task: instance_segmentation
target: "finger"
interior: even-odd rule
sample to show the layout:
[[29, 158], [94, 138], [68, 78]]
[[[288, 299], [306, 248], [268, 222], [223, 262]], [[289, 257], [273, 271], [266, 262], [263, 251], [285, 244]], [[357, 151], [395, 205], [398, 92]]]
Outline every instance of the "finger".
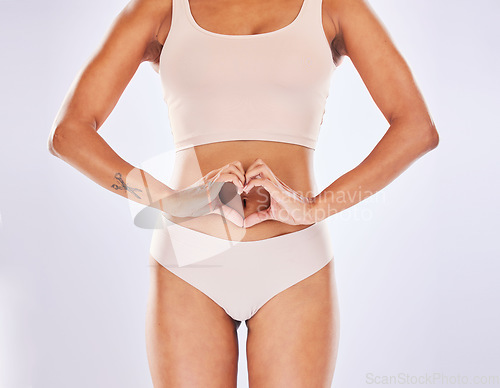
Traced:
[[245, 170], [243, 167], [242, 163], [239, 161], [235, 161], [229, 164], [234, 165], [244, 176]]
[[232, 164], [226, 166], [222, 169], [221, 173], [231, 173], [235, 174], [238, 178], [241, 184], [241, 187], [243, 187], [245, 179], [245, 176], [243, 172], [236, 166]]
[[220, 172], [221, 168], [213, 170], [208, 173], [203, 177], [202, 176], [203, 183], [207, 183], [209, 181]]
[[272, 215], [268, 208], [266, 210], [258, 212], [253, 213], [244, 219], [244, 228], [248, 228], [266, 220], [272, 219]]
[[[193, 217], [200, 217], [209, 214], [216, 214], [226, 218], [235, 224], [241, 227], [243, 226], [243, 209], [240, 211], [234, 209], [230, 206], [223, 203], [217, 197], [217, 199], [201, 208], [197, 209], [191, 214], [188, 216]], [[221, 208], [224, 210], [221, 212]]]
[[[214, 182], [218, 181], [216, 182], [224, 181], [222, 182], [233, 181], [235, 185], [235, 186], [242, 187], [239, 182], [240, 182], [240, 178], [236, 175], [234, 171], [232, 171], [226, 167], [225, 167], [219, 171], [212, 179], [211, 181]], [[236, 180], [233, 179], [236, 178]]]
[[231, 163], [230, 163], [220, 168], [215, 169], [209, 172], [204, 176], [200, 179], [204, 184], [205, 184], [212, 180], [218, 175], [227, 167], [234, 164], [235, 167], [239, 167], [237, 168], [242, 170], [241, 171], [244, 175], [244, 171], [240, 162], [236, 161]]
[[262, 187], [268, 191], [270, 195], [274, 198], [279, 198], [281, 192], [275, 184], [268, 179], [258, 178], [254, 178], [246, 185], [247, 186], [243, 189], [245, 193], [247, 193], [255, 187], [259, 187], [258, 186]]
[[230, 207], [226, 205], [219, 203], [216, 208], [209, 212], [211, 214], [216, 214], [222, 217], [236, 225], [240, 227], [243, 227], [244, 219], [243, 221], [243, 216], [241, 215], [236, 211]]
[[242, 215], [244, 214], [242, 201], [240, 196], [237, 195], [237, 191], [235, 185], [231, 182], [219, 182], [214, 182], [213, 186], [220, 185], [222, 184], [222, 188], [213, 191], [216, 192], [218, 191], [218, 195], [212, 199], [208, 198], [208, 202], [205, 196], [205, 207], [203, 203], [199, 203], [197, 209], [199, 209], [192, 216], [199, 216], [208, 213], [212, 211], [217, 207], [224, 205], [228, 205]]
[[263, 160], [259, 158], [257, 159], [249, 166], [248, 165], [247, 171], [252, 168], [253, 168], [258, 165], [265, 164]]
[[262, 159], [258, 158], [246, 169], [245, 174], [245, 179], [244, 183], [247, 184], [250, 180], [250, 172], [251, 172], [257, 167], [265, 164]]
[[234, 224], [242, 228], [244, 224], [244, 220], [242, 216], [236, 211], [230, 207], [226, 205], [222, 205], [222, 207], [221, 216], [230, 221]]
[[223, 204], [228, 206], [233, 209], [240, 214], [241, 217], [245, 216], [244, 215], [243, 201], [239, 195], [233, 195], [230, 199], [228, 196], [224, 197], [223, 198], [221, 194], [221, 201]]
[[226, 172], [228, 173], [222, 173], [214, 180], [217, 182], [232, 182], [236, 187], [240, 187], [243, 188], [244, 186], [238, 177], [238, 176], [230, 172]]
[[246, 184], [248, 184], [252, 179], [259, 178], [265, 178], [270, 180], [274, 182], [278, 182], [277, 181], [273, 173], [269, 168], [268, 166], [264, 165], [258, 165], [251, 169], [246, 172], [245, 176], [246, 180]]

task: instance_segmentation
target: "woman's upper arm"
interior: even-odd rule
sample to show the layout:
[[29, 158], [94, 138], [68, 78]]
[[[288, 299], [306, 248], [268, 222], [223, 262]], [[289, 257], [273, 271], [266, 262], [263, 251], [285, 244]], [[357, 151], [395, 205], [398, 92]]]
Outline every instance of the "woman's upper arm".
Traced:
[[351, 60], [361, 77], [373, 99], [389, 123], [400, 116], [427, 122], [434, 128], [433, 123], [423, 98], [418, 88], [408, 65], [396, 47], [385, 27], [365, 0], [332, 0], [333, 7], [332, 14], [337, 20], [344, 45], [345, 53]]
[[64, 127], [65, 123], [75, 121], [88, 123], [98, 130], [111, 112], [142, 61], [149, 46], [156, 38], [157, 32], [171, 5], [168, 0], [131, 0], [116, 17], [107, 32], [100, 45], [76, 77], [58, 113], [52, 128]]

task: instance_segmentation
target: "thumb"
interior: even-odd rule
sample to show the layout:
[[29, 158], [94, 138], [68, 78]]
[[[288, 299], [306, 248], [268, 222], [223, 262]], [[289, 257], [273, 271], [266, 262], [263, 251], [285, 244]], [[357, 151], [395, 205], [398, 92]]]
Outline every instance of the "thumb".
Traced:
[[248, 228], [257, 224], [264, 221], [272, 218], [268, 210], [267, 208], [267, 210], [256, 212], [251, 214], [247, 217], [244, 219], [244, 223], [243, 227]]
[[221, 210], [221, 216], [225, 218], [234, 224], [240, 227], [244, 227], [244, 221], [242, 217], [237, 211], [226, 205], [222, 205]]

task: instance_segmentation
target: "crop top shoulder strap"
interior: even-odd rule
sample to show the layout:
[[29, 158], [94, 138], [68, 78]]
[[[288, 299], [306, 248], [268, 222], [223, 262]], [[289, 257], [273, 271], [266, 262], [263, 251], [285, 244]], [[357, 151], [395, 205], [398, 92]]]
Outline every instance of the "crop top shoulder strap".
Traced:
[[331, 49], [322, 26], [322, 0], [304, 0], [297, 16], [291, 23], [280, 29], [265, 33], [250, 35], [225, 35], [206, 30], [198, 25], [191, 12], [189, 0], [173, 0], [171, 26], [160, 56], [159, 71], [163, 96], [168, 108], [169, 119], [176, 151], [203, 144], [235, 140], [259, 140], [292, 143], [315, 149], [329, 91], [331, 76], [336, 67], [333, 61]]

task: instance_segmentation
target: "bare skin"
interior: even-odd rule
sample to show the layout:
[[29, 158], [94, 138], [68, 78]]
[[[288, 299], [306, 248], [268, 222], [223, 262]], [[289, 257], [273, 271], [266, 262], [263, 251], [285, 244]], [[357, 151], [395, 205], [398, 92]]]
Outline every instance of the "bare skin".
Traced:
[[[299, 193], [314, 193], [313, 150], [297, 145], [258, 141], [231, 141], [204, 145], [177, 152], [174, 173], [168, 187], [119, 158], [97, 133], [141, 62], [148, 61], [158, 70], [158, 59], [170, 28], [171, 16], [171, 0], [135, 0], [130, 3], [126, 11], [118, 17], [104, 43], [68, 95], [55, 121], [49, 142], [51, 152], [71, 164], [107, 189], [135, 201], [148, 204], [171, 190], [178, 190], [188, 186], [213, 169], [237, 161], [243, 174], [256, 159], [261, 158], [282, 181]], [[344, 203], [328, 203], [328, 193], [356, 192], [359, 186], [372, 193], [386, 186], [416, 159], [437, 146], [437, 133], [418, 89], [406, 64], [392, 43], [390, 37], [363, 0], [323, 0], [323, 28], [332, 51], [332, 60], [338, 65], [347, 54], [360, 74], [375, 102], [392, 126], [371, 154], [357, 167], [334, 182], [317, 197], [317, 207], [327, 211], [328, 217], [360, 201], [363, 197]], [[333, 261], [313, 275], [275, 296], [246, 322], [248, 329], [247, 353], [250, 388], [283, 387], [330, 387], [336, 362], [339, 333], [339, 315]], [[155, 387], [235, 387], [238, 355], [236, 329], [239, 323], [234, 321], [211, 299], [161, 266], [153, 257], [148, 257], [151, 271], [146, 330], [146, 342], [151, 375]], [[288, 25], [297, 15], [303, 0], [284, 1], [194, 0], [189, 2], [193, 16], [199, 25], [209, 31], [231, 35], [257, 34], [276, 30]], [[220, 215], [210, 214], [183, 222], [184, 226], [223, 238], [235, 236], [244, 241], [258, 240], [303, 229], [308, 225], [292, 225], [269, 219], [246, 229], [231, 223], [223, 223]], [[258, 211], [269, 199], [269, 193], [261, 187], [256, 187], [244, 197], [245, 216]], [[128, 177], [126, 184], [116, 182], [116, 172]]]
[[234, 322], [222, 308], [200, 291], [185, 282], [160, 265], [154, 258], [150, 256], [150, 287], [148, 299], [146, 322], [146, 346], [152, 380], [155, 388], [170, 387], [236, 387], [238, 352], [238, 345]]

